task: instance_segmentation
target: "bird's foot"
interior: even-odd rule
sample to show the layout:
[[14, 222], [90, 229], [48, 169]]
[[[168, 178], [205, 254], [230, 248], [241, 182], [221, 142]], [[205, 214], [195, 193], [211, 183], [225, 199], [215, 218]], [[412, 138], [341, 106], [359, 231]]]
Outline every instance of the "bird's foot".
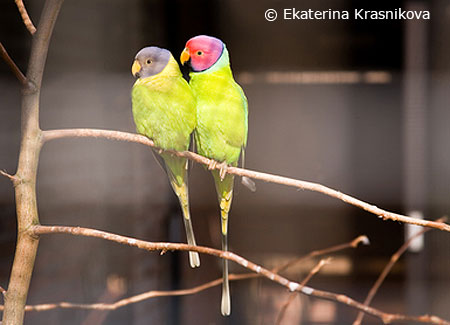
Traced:
[[220, 170], [219, 175], [222, 181], [224, 179], [227, 173], [228, 167], [227, 163], [225, 162], [219, 164]]
[[208, 168], [208, 170], [212, 170], [216, 169], [216, 167], [218, 163], [218, 162], [212, 159], [210, 159], [210, 161], [207, 166]]

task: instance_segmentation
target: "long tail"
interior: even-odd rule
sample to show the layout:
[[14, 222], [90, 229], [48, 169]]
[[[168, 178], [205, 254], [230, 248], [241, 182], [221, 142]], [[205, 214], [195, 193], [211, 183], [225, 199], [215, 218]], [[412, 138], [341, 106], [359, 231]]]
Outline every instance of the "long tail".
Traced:
[[[221, 220], [222, 242], [222, 251], [228, 251], [228, 218], [232, 200], [233, 190], [234, 176], [230, 175], [226, 175], [224, 179], [221, 181], [218, 171], [213, 171], [213, 174], [215, 181], [221, 212]], [[228, 273], [228, 260], [224, 259], [222, 260], [223, 266], [223, 279], [222, 290], [221, 311], [222, 315], [227, 316], [231, 314], [231, 303]]]
[[[196, 243], [190, 214], [188, 194], [187, 169], [187, 160], [185, 159], [171, 156], [169, 157], [163, 156], [167, 166], [167, 173], [169, 177], [170, 183], [179, 200], [182, 211], [188, 245], [196, 246]], [[189, 256], [190, 266], [193, 268], [200, 266], [200, 259], [198, 253], [189, 251]]]

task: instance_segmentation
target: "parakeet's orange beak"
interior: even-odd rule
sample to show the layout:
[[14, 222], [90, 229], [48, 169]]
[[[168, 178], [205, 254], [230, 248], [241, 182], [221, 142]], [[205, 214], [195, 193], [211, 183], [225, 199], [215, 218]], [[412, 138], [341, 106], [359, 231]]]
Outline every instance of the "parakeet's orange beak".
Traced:
[[190, 57], [189, 53], [188, 48], [184, 48], [183, 52], [181, 54], [180, 60], [182, 65], [184, 65], [184, 63], [190, 59]]
[[139, 73], [141, 69], [141, 65], [139, 64], [138, 60], [136, 60], [133, 62], [132, 69], [132, 73], [134, 77], [139, 78]]

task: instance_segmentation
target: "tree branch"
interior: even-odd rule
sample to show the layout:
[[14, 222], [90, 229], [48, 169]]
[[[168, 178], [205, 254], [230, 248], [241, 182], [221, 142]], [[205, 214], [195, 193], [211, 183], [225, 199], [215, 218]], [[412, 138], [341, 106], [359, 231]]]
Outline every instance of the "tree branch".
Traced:
[[9, 55], [2, 43], [0, 41], [0, 52], [1, 56], [8, 65], [16, 77], [22, 85], [22, 86], [26, 85], [27, 81], [27, 79], [20, 69]]
[[5, 309], [3, 315], [3, 325], [17, 325], [23, 323], [24, 311], [38, 245], [38, 240], [30, 230], [33, 225], [39, 224], [36, 197], [36, 184], [37, 170], [41, 145], [41, 131], [39, 127], [39, 110], [40, 90], [50, 39], [56, 19], [62, 4], [62, 0], [47, 0], [42, 11], [38, 30], [33, 37], [27, 76], [22, 97], [22, 109], [21, 144], [17, 172], [15, 176], [18, 180], [15, 189], [18, 234], [14, 259], [8, 287], [5, 296]]
[[[37, 236], [45, 234], [69, 234], [78, 236], [93, 237], [111, 241], [130, 246], [151, 251], [160, 251], [165, 252], [169, 250], [192, 251], [196, 251], [203, 254], [211, 255], [230, 260], [256, 273], [282, 285], [292, 291], [297, 291], [306, 295], [330, 300], [341, 303], [360, 310], [377, 317], [386, 323], [397, 321], [407, 322], [413, 321], [432, 324], [445, 324], [450, 325], [450, 322], [444, 320], [436, 316], [422, 315], [424, 316], [409, 316], [405, 315], [384, 313], [376, 309], [362, 304], [345, 295], [314, 289], [307, 286], [303, 286], [299, 283], [291, 281], [240, 256], [228, 251], [226, 252], [208, 247], [198, 246], [194, 246], [178, 243], [154, 242], [149, 242], [140, 240], [130, 237], [123, 236], [94, 229], [64, 226], [47, 226], [35, 225], [30, 230]], [[208, 287], [220, 280], [218, 280], [202, 285]], [[198, 290], [194, 288], [189, 290]]]
[[[416, 238], [431, 230], [429, 227], [418, 232], [413, 236], [408, 239], [392, 256], [390, 260], [387, 264], [369, 292], [363, 304], [369, 306], [373, 299], [376, 293], [382, 284], [394, 265], [411, 244]], [[364, 313], [360, 312], [357, 317], [353, 324], [354, 325], [360, 325], [362, 320], [364, 316]], [[437, 220], [437, 221], [442, 222], [448, 219], [444, 217]]]
[[[450, 232], [450, 225], [440, 222], [424, 220], [414, 218], [386, 211], [376, 206], [320, 184], [306, 181], [298, 180], [286, 177], [235, 167], [226, 167], [226, 173], [242, 176], [296, 188], [321, 193], [362, 209], [378, 216], [384, 220], [389, 220], [438, 229], [445, 231]], [[133, 142], [143, 144], [151, 147], [155, 147], [154, 142], [143, 136], [136, 134], [118, 131], [94, 129], [62, 129], [58, 130], [49, 130], [43, 132], [43, 142], [51, 140], [69, 137], [89, 137], [104, 138], [122, 141]], [[178, 152], [171, 150], [165, 150], [179, 157], [185, 157], [198, 163], [206, 165], [214, 169], [221, 169], [221, 164], [212, 164], [212, 160], [189, 151]]]
[[29, 32], [33, 35], [36, 31], [36, 29], [31, 20], [24, 5], [23, 0], [15, 0], [15, 2], [17, 6], [20, 13], [22, 19], [25, 25]]

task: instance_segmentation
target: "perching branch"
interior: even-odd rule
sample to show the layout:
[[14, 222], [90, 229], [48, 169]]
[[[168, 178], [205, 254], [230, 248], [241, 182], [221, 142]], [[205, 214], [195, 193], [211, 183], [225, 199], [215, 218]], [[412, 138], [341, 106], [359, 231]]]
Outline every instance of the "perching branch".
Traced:
[[[391, 270], [394, 265], [411, 244], [417, 237], [421, 236], [425, 233], [431, 229], [427, 228], [422, 230], [418, 232], [406, 241], [392, 256], [388, 264], [387, 264], [369, 292], [365, 300], [364, 301], [364, 305], [368, 306], [371, 302], [379, 288]], [[360, 325], [362, 320], [364, 316], [364, 313], [360, 312], [357, 317], [353, 324], [354, 325]], [[439, 222], [444, 222], [448, 218], [444, 217], [437, 220]]]
[[33, 35], [36, 31], [36, 29], [31, 20], [24, 5], [23, 0], [15, 0], [15, 2], [17, 6], [20, 13], [22, 19], [25, 25], [29, 32]]
[[[376, 215], [385, 220], [389, 220], [438, 229], [445, 231], [450, 232], [450, 225], [440, 222], [424, 220], [414, 218], [386, 211], [376, 206], [355, 198], [351, 196], [317, 183], [293, 179], [291, 178], [235, 167], [226, 167], [226, 173], [242, 176], [269, 182], [321, 193], [340, 200], [346, 203], [360, 208], [366, 211]], [[118, 131], [94, 129], [61, 129], [59, 130], [51, 130], [43, 132], [43, 142], [66, 137], [91, 137], [104, 138], [139, 143], [152, 147], [156, 147], [153, 141], [143, 136], [136, 134]], [[220, 169], [223, 167], [219, 164], [213, 164], [212, 160], [189, 151], [178, 152], [171, 150], [166, 150], [177, 156], [187, 158], [198, 163], [206, 165], [214, 169]]]
[[26, 85], [27, 81], [27, 79], [20, 69], [9, 55], [2, 43], [0, 41], [0, 55], [9, 66], [12, 71], [22, 85], [22, 86]]
[[[45, 234], [53, 234], [58, 233], [89, 237], [99, 238], [150, 251], [160, 251], [165, 252], [169, 250], [192, 251], [196, 251], [203, 254], [211, 255], [230, 260], [254, 272], [259, 275], [278, 283], [292, 291], [297, 291], [306, 295], [330, 300], [341, 303], [365, 312], [379, 318], [385, 323], [389, 323], [394, 321], [405, 322], [410, 322], [412, 321], [433, 324], [445, 324], [450, 325], [450, 322], [442, 319], [436, 316], [422, 315], [424, 316], [411, 316], [385, 313], [374, 308], [362, 304], [345, 295], [314, 289], [307, 286], [303, 286], [297, 282], [291, 281], [238, 255], [228, 251], [227, 252], [207, 247], [199, 246], [194, 246], [178, 243], [154, 242], [150, 242], [93, 229], [77, 227], [59, 226], [45, 226], [37, 225], [31, 228], [32, 232], [37, 236]], [[212, 286], [212, 283], [208, 283], [203, 286]]]
[[28, 82], [23, 82], [23, 78], [18, 77], [24, 84], [22, 96], [22, 107], [21, 144], [17, 172], [14, 176], [17, 180], [15, 187], [17, 222], [18, 233], [15, 254], [8, 287], [5, 296], [5, 304], [2, 325], [16, 325], [23, 324], [24, 310], [38, 245], [38, 240], [30, 230], [33, 225], [39, 224], [36, 196], [36, 184], [37, 170], [41, 145], [41, 131], [39, 125], [39, 105], [41, 84], [50, 40], [56, 19], [62, 4], [62, 0], [47, 0], [42, 11], [38, 30], [33, 38], [26, 80]]

